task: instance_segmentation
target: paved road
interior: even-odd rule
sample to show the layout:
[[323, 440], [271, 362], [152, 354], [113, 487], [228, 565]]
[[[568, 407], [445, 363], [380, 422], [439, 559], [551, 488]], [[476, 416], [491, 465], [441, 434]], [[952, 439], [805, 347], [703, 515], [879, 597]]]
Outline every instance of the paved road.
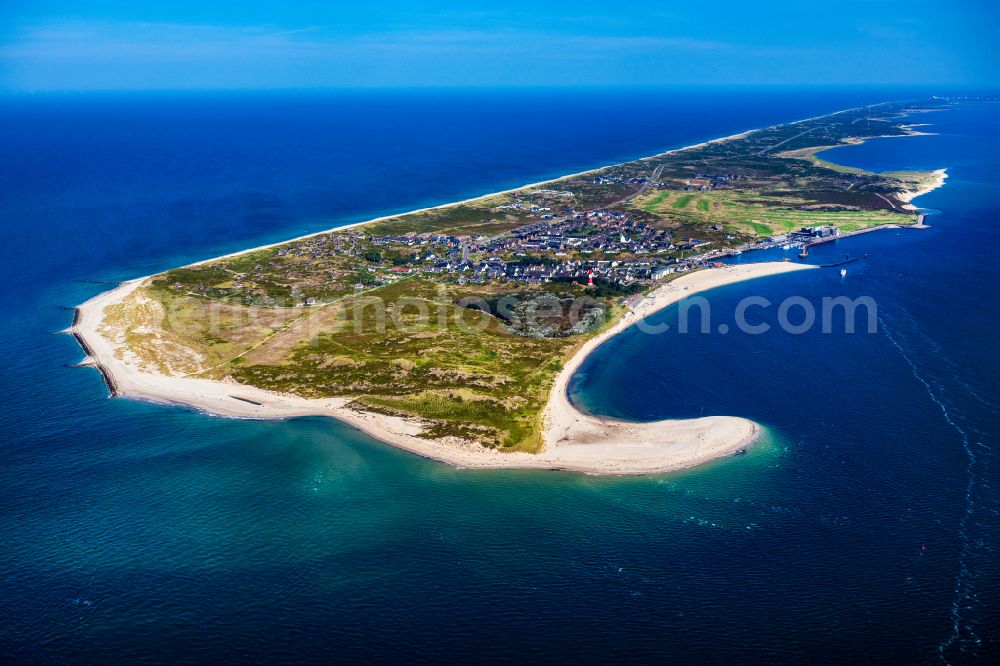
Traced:
[[653, 171], [651, 175], [643, 185], [635, 192], [619, 200], [613, 202], [604, 206], [606, 208], [617, 206], [625, 202], [638, 196], [654, 182], [658, 179], [662, 172], [664, 167], [663, 165], [658, 165]]

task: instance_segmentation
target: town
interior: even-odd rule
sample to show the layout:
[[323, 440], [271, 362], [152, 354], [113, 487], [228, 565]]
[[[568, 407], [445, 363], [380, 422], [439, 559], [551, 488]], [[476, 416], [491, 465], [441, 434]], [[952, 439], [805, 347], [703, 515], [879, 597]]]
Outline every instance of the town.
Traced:
[[[154, 368], [311, 398], [345, 397], [356, 411], [420, 419], [426, 438], [453, 437], [504, 450], [538, 450], [542, 412], [556, 375], [572, 352], [599, 332], [641, 315], [657, 286], [759, 248], [798, 249], [781, 256], [791, 262], [817, 244], [881, 228], [918, 224], [920, 213], [906, 207], [910, 197], [941, 179], [935, 172], [894, 172], [890, 175], [843, 169], [816, 156], [826, 145], [912, 131], [901, 121], [910, 107], [902, 103], [881, 109], [884, 120], [869, 128], [865, 109], [764, 129], [542, 183], [339, 228], [176, 269], [151, 277], [132, 297], [109, 312], [108, 326], [122, 332], [136, 358]], [[435, 316], [420, 315], [433, 306]]]
[[817, 156], [810, 132], [848, 139], [885, 134], [889, 126], [902, 135], [914, 131], [907, 124], [887, 120], [875, 128], [853, 122], [867, 116], [858, 111], [771, 128], [513, 190], [328, 231], [208, 263], [172, 270], [154, 282], [171, 293], [259, 307], [312, 307], [407, 280], [429, 281], [449, 287], [456, 299], [477, 287], [485, 293], [542, 290], [548, 285], [596, 296], [623, 297], [649, 290], [659, 281], [726, 260], [730, 256], [762, 248], [802, 249], [847, 234], [920, 222], [915, 213], [905, 208], [904, 192], [918, 190], [932, 175], [918, 172], [899, 172], [890, 177], [858, 170], [834, 169]]
[[[537, 220], [511, 231], [491, 236], [472, 236], [411, 232], [396, 235], [367, 234], [361, 229], [319, 235], [277, 248], [266, 262], [239, 269], [217, 262], [208, 268], [227, 272], [230, 277], [210, 286], [203, 282], [188, 286], [177, 280], [173, 286], [210, 296], [243, 298], [248, 302], [275, 303], [284, 291], [296, 306], [314, 306], [348, 292], [385, 284], [418, 274], [461, 285], [494, 282], [534, 285], [556, 282], [611, 288], [626, 294], [651, 285], [668, 274], [689, 271], [750, 250], [779, 246], [789, 249], [818, 238], [838, 235], [838, 229], [830, 226], [805, 227], [797, 231], [715, 248], [711, 241], [678, 236], [670, 230], [654, 228], [619, 210], [599, 209], [579, 212], [568, 206], [553, 214], [550, 209], [535, 207], [529, 211]], [[726, 240], [733, 241], [739, 237], [729, 234]]]

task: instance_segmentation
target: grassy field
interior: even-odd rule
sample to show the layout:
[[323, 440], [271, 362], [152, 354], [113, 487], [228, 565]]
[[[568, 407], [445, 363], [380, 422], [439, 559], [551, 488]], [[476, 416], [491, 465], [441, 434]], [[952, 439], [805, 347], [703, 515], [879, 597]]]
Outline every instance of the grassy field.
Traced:
[[659, 210], [660, 204], [672, 194], [668, 191], [661, 191], [659, 192], [654, 192], [643, 198], [640, 198], [641, 203], [639, 205], [646, 212], [651, 213], [655, 213]]
[[862, 143], [861, 141], [847, 140], [839, 146], [822, 146], [798, 149], [780, 153], [777, 157], [805, 160], [813, 164], [842, 174], [860, 176], [877, 176], [898, 181], [910, 188], [917, 188], [926, 183], [928, 179], [933, 178], [933, 172], [900, 170], [896, 171], [885, 171], [877, 174], [858, 168], [841, 165], [821, 158], [818, 154], [824, 151], [833, 148]]
[[[306, 397], [348, 397], [361, 409], [420, 418], [428, 426], [427, 437], [455, 436], [504, 450], [537, 451], [542, 443], [540, 418], [553, 380], [568, 356], [597, 329], [620, 316], [626, 294], [649, 288], [640, 281], [613, 290], [603, 284], [587, 293], [609, 297], [582, 326], [574, 326], [562, 310], [539, 326], [518, 314], [495, 310], [505, 321], [459, 304], [470, 296], [498, 303], [512, 296], [530, 299], [541, 294], [558, 303], [570, 303], [585, 287], [557, 280], [540, 286], [529, 280], [463, 279], [459, 273], [437, 272], [436, 262], [455, 257], [457, 244], [444, 239], [422, 239], [418, 246], [397, 236], [410, 231], [488, 237], [565, 214], [611, 208], [655, 229], [668, 229], [679, 239], [692, 236], [711, 241], [711, 250], [793, 231], [805, 226], [832, 225], [848, 232], [889, 224], [912, 224], [917, 216], [899, 212], [901, 194], [937, 177], [932, 173], [870, 173], [824, 161], [808, 143], [822, 128], [825, 144], [857, 142], [891, 130], [856, 124], [864, 110], [762, 129], [738, 138], [610, 167], [546, 184], [382, 220], [344, 233], [334, 232], [165, 273], [107, 312], [106, 335], [122, 344], [143, 367], [168, 374], [229, 380]], [[521, 264], [562, 262], [574, 252], [500, 250], [501, 260]], [[680, 190], [700, 173], [744, 189]], [[653, 265], [665, 258], [659, 245], [655, 253], [622, 258]], [[637, 185], [653, 172], [666, 189], [650, 188], [637, 195]], [[474, 240], [472, 262], [486, 262], [474, 249], [491, 243]], [[583, 261], [601, 261], [601, 251], [583, 257]]]
[[342, 307], [326, 308], [317, 320], [277, 335], [229, 370], [235, 379], [261, 387], [310, 397], [349, 396], [368, 409], [423, 418], [432, 425], [427, 435], [437, 437], [452, 435], [476, 440], [493, 447], [533, 451], [541, 447], [539, 416], [552, 382], [567, 353], [578, 345], [581, 336], [565, 338], [530, 338], [511, 334], [492, 316], [453, 305], [453, 294], [443, 295], [435, 282], [415, 280], [382, 288], [375, 294], [345, 301]]
[[635, 203], [642, 211], [682, 223], [719, 224], [731, 231], [765, 237], [796, 230], [804, 226], [831, 225], [850, 231], [888, 224], [909, 224], [915, 222], [916, 216], [885, 210], [838, 210], [807, 208], [810, 202], [791, 196], [765, 196], [752, 191], [730, 190], [716, 190], [693, 192], [665, 190], [642, 195]]
[[686, 208], [689, 204], [696, 196], [692, 194], [683, 194], [672, 200], [671, 207], [675, 209], [681, 209]]
[[[126, 330], [128, 346], [150, 369], [172, 375], [198, 376], [220, 380], [229, 377], [258, 387], [313, 398], [347, 396], [365, 409], [420, 418], [428, 424], [427, 437], [458, 436], [506, 450], [537, 451], [541, 445], [540, 415], [552, 383], [566, 358], [589, 334], [551, 338], [514, 335], [494, 316], [455, 305], [466, 296], [489, 298], [495, 286], [457, 287], [415, 277], [310, 309], [242, 306], [174, 292], [162, 286], [146, 287], [108, 313], [106, 328], [110, 338]], [[612, 308], [607, 319], [613, 320], [620, 310]]]
[[[858, 168], [842, 165], [820, 158], [817, 153], [839, 146], [819, 146], [788, 151], [778, 154], [777, 157], [797, 159], [802, 159], [808, 161], [817, 166], [832, 170], [838, 173], [853, 175], [868, 175], [871, 173]], [[850, 142], [843, 144], [847, 146]]]

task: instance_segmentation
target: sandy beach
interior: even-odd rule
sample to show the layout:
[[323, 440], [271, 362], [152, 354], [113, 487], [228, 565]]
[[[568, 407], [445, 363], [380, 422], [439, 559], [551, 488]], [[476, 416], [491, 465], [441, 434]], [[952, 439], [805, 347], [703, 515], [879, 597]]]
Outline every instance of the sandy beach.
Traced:
[[[423, 427], [419, 421], [349, 409], [350, 398], [308, 399], [233, 383], [187, 377], [168, 376], [139, 369], [139, 364], [99, 331], [105, 308], [123, 299], [149, 278], [127, 281], [115, 289], [99, 295], [80, 306], [72, 330], [88, 355], [88, 361], [102, 371], [113, 395], [159, 403], [188, 406], [210, 414], [238, 418], [285, 418], [318, 414], [336, 418], [384, 442], [432, 459], [468, 468], [530, 468], [563, 469], [598, 474], [639, 474], [663, 472], [690, 467], [730, 454], [750, 444], [758, 435], [761, 428], [749, 420], [728, 416], [632, 424], [585, 414], [571, 404], [566, 391], [570, 378], [583, 360], [605, 341], [650, 314], [688, 296], [734, 282], [810, 268], [801, 264], [770, 262], [704, 270], [685, 275], [650, 293], [640, 304], [613, 327], [585, 343], [567, 363], [554, 382], [544, 414], [543, 449], [539, 454], [503, 453], [455, 438], [431, 440], [419, 436]], [[376, 222], [555, 183], [608, 168], [604, 166], [471, 198], [345, 225], [196, 262], [202, 264], [319, 235], [347, 230]], [[751, 130], [658, 153], [643, 160], [740, 138], [756, 130]], [[907, 201], [933, 188], [914, 192]]]
[[[270, 248], [331, 233], [344, 231], [395, 218], [473, 202], [492, 197], [513, 193], [540, 186], [555, 184], [579, 176], [598, 172], [617, 165], [613, 164], [594, 168], [516, 187], [475, 196], [465, 199], [383, 216], [353, 223], [349, 223], [294, 237], [201, 260], [187, 265], [194, 266], [209, 263], [256, 251]], [[776, 125], [754, 128], [737, 133], [667, 150], [634, 160], [635, 161], [650, 161], [665, 156], [714, 144], [727, 142], [744, 137], [754, 132], [765, 130]], [[783, 124], [793, 125], [857, 110], [863, 107], [855, 107], [830, 113], [792, 121]], [[921, 192], [910, 197], [918, 196]]]
[[942, 168], [930, 172], [933, 176], [921, 187], [915, 190], [903, 192], [897, 197], [901, 200], [905, 202], [905, 208], [916, 211], [919, 208], [911, 203], [915, 198], [928, 193], [944, 185], [948, 175], [946, 169]]
[[[579, 172], [559, 176], [555, 178], [527, 184], [516, 187], [475, 196], [465, 199], [383, 216], [353, 223], [346, 224], [275, 242], [201, 260], [189, 265], [193, 266], [221, 260], [256, 251], [270, 248], [323, 235], [347, 230], [404, 216], [465, 204], [497, 196], [514, 193], [539, 186], [555, 184], [578, 176], [595, 173], [617, 165], [613, 164], [596, 167]], [[725, 142], [744, 137], [751, 133], [765, 128], [757, 128], [661, 152], [634, 160], [635, 161], [649, 161], [663, 156], [694, 149], [713, 144]], [[848, 109], [826, 115], [834, 115], [852, 110]], [[805, 122], [816, 118], [811, 118], [788, 123]]]
[[143, 370], [100, 331], [105, 309], [137, 289], [147, 278], [129, 281], [80, 305], [72, 329], [88, 354], [87, 362], [100, 368], [115, 395], [158, 403], [185, 406], [223, 417], [272, 419], [311, 415], [329, 416], [342, 421], [386, 443], [432, 459], [467, 468], [524, 468], [561, 469], [597, 474], [644, 474], [678, 470], [707, 462], [748, 446], [759, 433], [759, 427], [750, 420], [728, 416], [640, 423], [624, 422], [583, 413], [570, 403], [566, 390], [571, 376], [586, 357], [607, 340], [656, 311], [687, 297], [719, 286], [760, 277], [814, 268], [806, 265], [783, 262], [771, 262], [710, 269], [687, 274], [651, 292], [640, 304], [612, 327], [581, 346], [556, 377], [545, 413], [544, 448], [539, 454], [504, 453], [454, 438], [431, 440], [419, 436], [423, 427], [418, 421], [348, 409], [349, 398], [307, 399], [291, 395], [274, 393], [246, 385], [198, 378], [168, 376]]
[[[190, 265], [197, 265], [213, 262], [251, 252], [274, 247], [330, 233], [342, 231], [407, 215], [416, 214], [477, 201], [500, 195], [508, 194], [535, 187], [555, 184], [574, 177], [598, 172], [617, 165], [613, 164], [594, 168], [516, 187], [475, 196], [462, 200], [396, 213], [358, 222], [345, 224], [300, 236], [246, 249], [198, 261]], [[773, 126], [754, 128], [737, 133], [667, 150], [641, 158], [637, 158], [633, 161], [650, 161], [661, 157], [718, 143], [722, 143], [744, 137], [754, 132], [768, 129]], [[792, 121], [783, 124], [794, 125], [857, 110], [863, 107], [855, 107], [830, 113]]]

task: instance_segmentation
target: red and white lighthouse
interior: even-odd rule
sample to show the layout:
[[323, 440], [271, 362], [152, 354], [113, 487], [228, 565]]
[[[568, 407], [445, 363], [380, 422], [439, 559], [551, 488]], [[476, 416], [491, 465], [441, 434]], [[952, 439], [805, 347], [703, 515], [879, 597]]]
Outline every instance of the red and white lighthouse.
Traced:
[[591, 267], [588, 271], [588, 281], [587, 285], [589, 286], [593, 286], [593, 270]]

